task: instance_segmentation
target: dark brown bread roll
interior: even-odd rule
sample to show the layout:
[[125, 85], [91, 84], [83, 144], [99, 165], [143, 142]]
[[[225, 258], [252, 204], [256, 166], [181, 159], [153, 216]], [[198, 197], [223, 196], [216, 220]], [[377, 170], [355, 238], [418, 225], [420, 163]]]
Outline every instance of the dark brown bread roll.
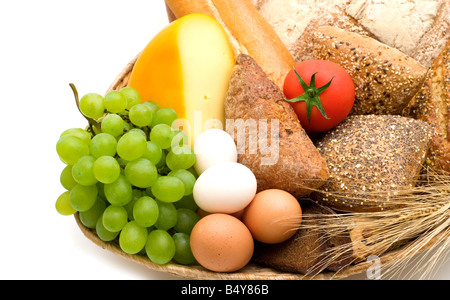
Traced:
[[297, 273], [313, 276], [327, 269], [333, 271], [341, 271], [347, 267], [353, 260], [352, 242], [348, 233], [342, 233], [338, 235], [333, 235], [321, 226], [321, 218], [325, 215], [336, 214], [330, 209], [319, 205], [309, 200], [302, 200], [303, 219], [300, 228], [293, 237], [283, 243], [270, 245], [266, 244], [256, 244], [254, 258], [255, 262], [261, 265], [268, 266], [281, 271]]
[[329, 175], [325, 160], [321, 156], [301, 125], [290, 104], [284, 101], [276, 101], [285, 97], [280, 90], [267, 76], [251, 56], [240, 54], [238, 58], [230, 80], [230, 84], [225, 103], [226, 130], [234, 138], [238, 148], [238, 161], [250, 168], [257, 178], [258, 190], [273, 188], [282, 189], [298, 197], [306, 195], [323, 184]]

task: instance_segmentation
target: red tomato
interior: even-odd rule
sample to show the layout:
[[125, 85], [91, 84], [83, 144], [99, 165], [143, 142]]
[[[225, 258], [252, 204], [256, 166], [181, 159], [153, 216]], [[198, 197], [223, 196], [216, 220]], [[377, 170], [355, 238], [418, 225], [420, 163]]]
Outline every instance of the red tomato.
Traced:
[[[296, 113], [304, 129], [310, 131], [319, 132], [328, 130], [336, 126], [346, 118], [350, 112], [353, 106], [355, 97], [355, 90], [353, 82], [350, 76], [343, 67], [333, 62], [322, 60], [308, 60], [299, 63], [295, 66], [295, 70], [304, 82], [303, 86], [294, 71], [294, 69], [289, 72], [285, 80], [284, 87], [284, 94], [289, 101], [297, 97], [297, 102], [289, 102]], [[310, 112], [310, 120], [308, 120], [308, 105]], [[315, 83], [311, 84], [312, 79], [315, 79]], [[323, 108], [323, 115], [319, 108]], [[307, 88], [306, 93], [303, 87]]]

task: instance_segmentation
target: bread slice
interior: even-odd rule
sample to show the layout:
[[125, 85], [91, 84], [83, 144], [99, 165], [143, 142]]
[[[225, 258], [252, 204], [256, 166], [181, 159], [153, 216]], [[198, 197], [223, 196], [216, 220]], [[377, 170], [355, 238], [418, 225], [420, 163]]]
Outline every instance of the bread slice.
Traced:
[[325, 26], [319, 28], [314, 34], [314, 59], [320, 59], [329, 60], [339, 64], [349, 73], [353, 80], [355, 87], [355, 102], [351, 114], [400, 114], [423, 83], [427, 70], [418, 62], [398, 50], [381, 43], [372, 38], [347, 31], [335, 27]]
[[432, 64], [422, 88], [415, 96], [405, 110], [404, 115], [427, 122], [432, 127], [433, 133], [430, 152], [427, 162], [433, 171], [443, 172], [450, 174], [450, 42], [449, 40], [441, 53]]
[[326, 158], [330, 173], [330, 178], [318, 191], [311, 194], [311, 198], [324, 205], [340, 211], [363, 212], [384, 210], [400, 206], [405, 204], [391, 200], [396, 192], [407, 190], [415, 185], [426, 157], [431, 138], [431, 130], [429, 125], [424, 122], [400, 116], [386, 115], [351, 115], [336, 127], [328, 132], [316, 142], [317, 150]]
[[230, 85], [225, 101], [225, 109], [226, 129], [229, 134], [234, 137], [238, 150], [238, 161], [252, 170], [257, 180], [259, 190], [274, 188], [282, 189], [298, 197], [310, 194], [312, 190], [322, 185], [329, 175], [325, 160], [321, 156], [300, 124], [296, 115], [289, 103], [282, 101], [276, 101], [284, 98], [283, 93], [266, 75], [252, 57], [242, 54], [237, 59], [230, 81]]

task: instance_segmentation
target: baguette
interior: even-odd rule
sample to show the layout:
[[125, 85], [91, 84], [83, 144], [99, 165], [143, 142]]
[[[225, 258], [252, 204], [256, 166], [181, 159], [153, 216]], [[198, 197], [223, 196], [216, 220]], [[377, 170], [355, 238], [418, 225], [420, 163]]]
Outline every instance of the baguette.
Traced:
[[227, 34], [236, 58], [240, 54], [247, 54], [254, 58], [264, 71], [275, 84], [282, 89], [285, 77], [295, 64], [295, 60], [272, 27], [260, 14], [250, 0], [166, 0], [166, 4], [175, 17], [179, 18], [185, 15], [193, 13], [199, 13], [206, 14], [216, 19], [224, 28]]

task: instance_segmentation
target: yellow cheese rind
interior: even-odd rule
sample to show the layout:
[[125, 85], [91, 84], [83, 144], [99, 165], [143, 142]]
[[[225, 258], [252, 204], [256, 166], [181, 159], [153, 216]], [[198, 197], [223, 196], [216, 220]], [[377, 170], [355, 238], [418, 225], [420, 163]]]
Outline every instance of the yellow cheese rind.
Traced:
[[203, 14], [191, 14], [174, 21], [157, 35], [146, 47], [137, 61], [130, 78], [129, 85], [138, 90], [143, 101], [153, 100], [162, 107], [172, 107], [184, 122], [179, 122], [188, 134], [192, 146], [195, 137], [205, 130], [211, 127], [222, 127], [224, 123], [224, 101], [234, 63], [234, 55], [226, 34], [223, 28], [215, 19]]

